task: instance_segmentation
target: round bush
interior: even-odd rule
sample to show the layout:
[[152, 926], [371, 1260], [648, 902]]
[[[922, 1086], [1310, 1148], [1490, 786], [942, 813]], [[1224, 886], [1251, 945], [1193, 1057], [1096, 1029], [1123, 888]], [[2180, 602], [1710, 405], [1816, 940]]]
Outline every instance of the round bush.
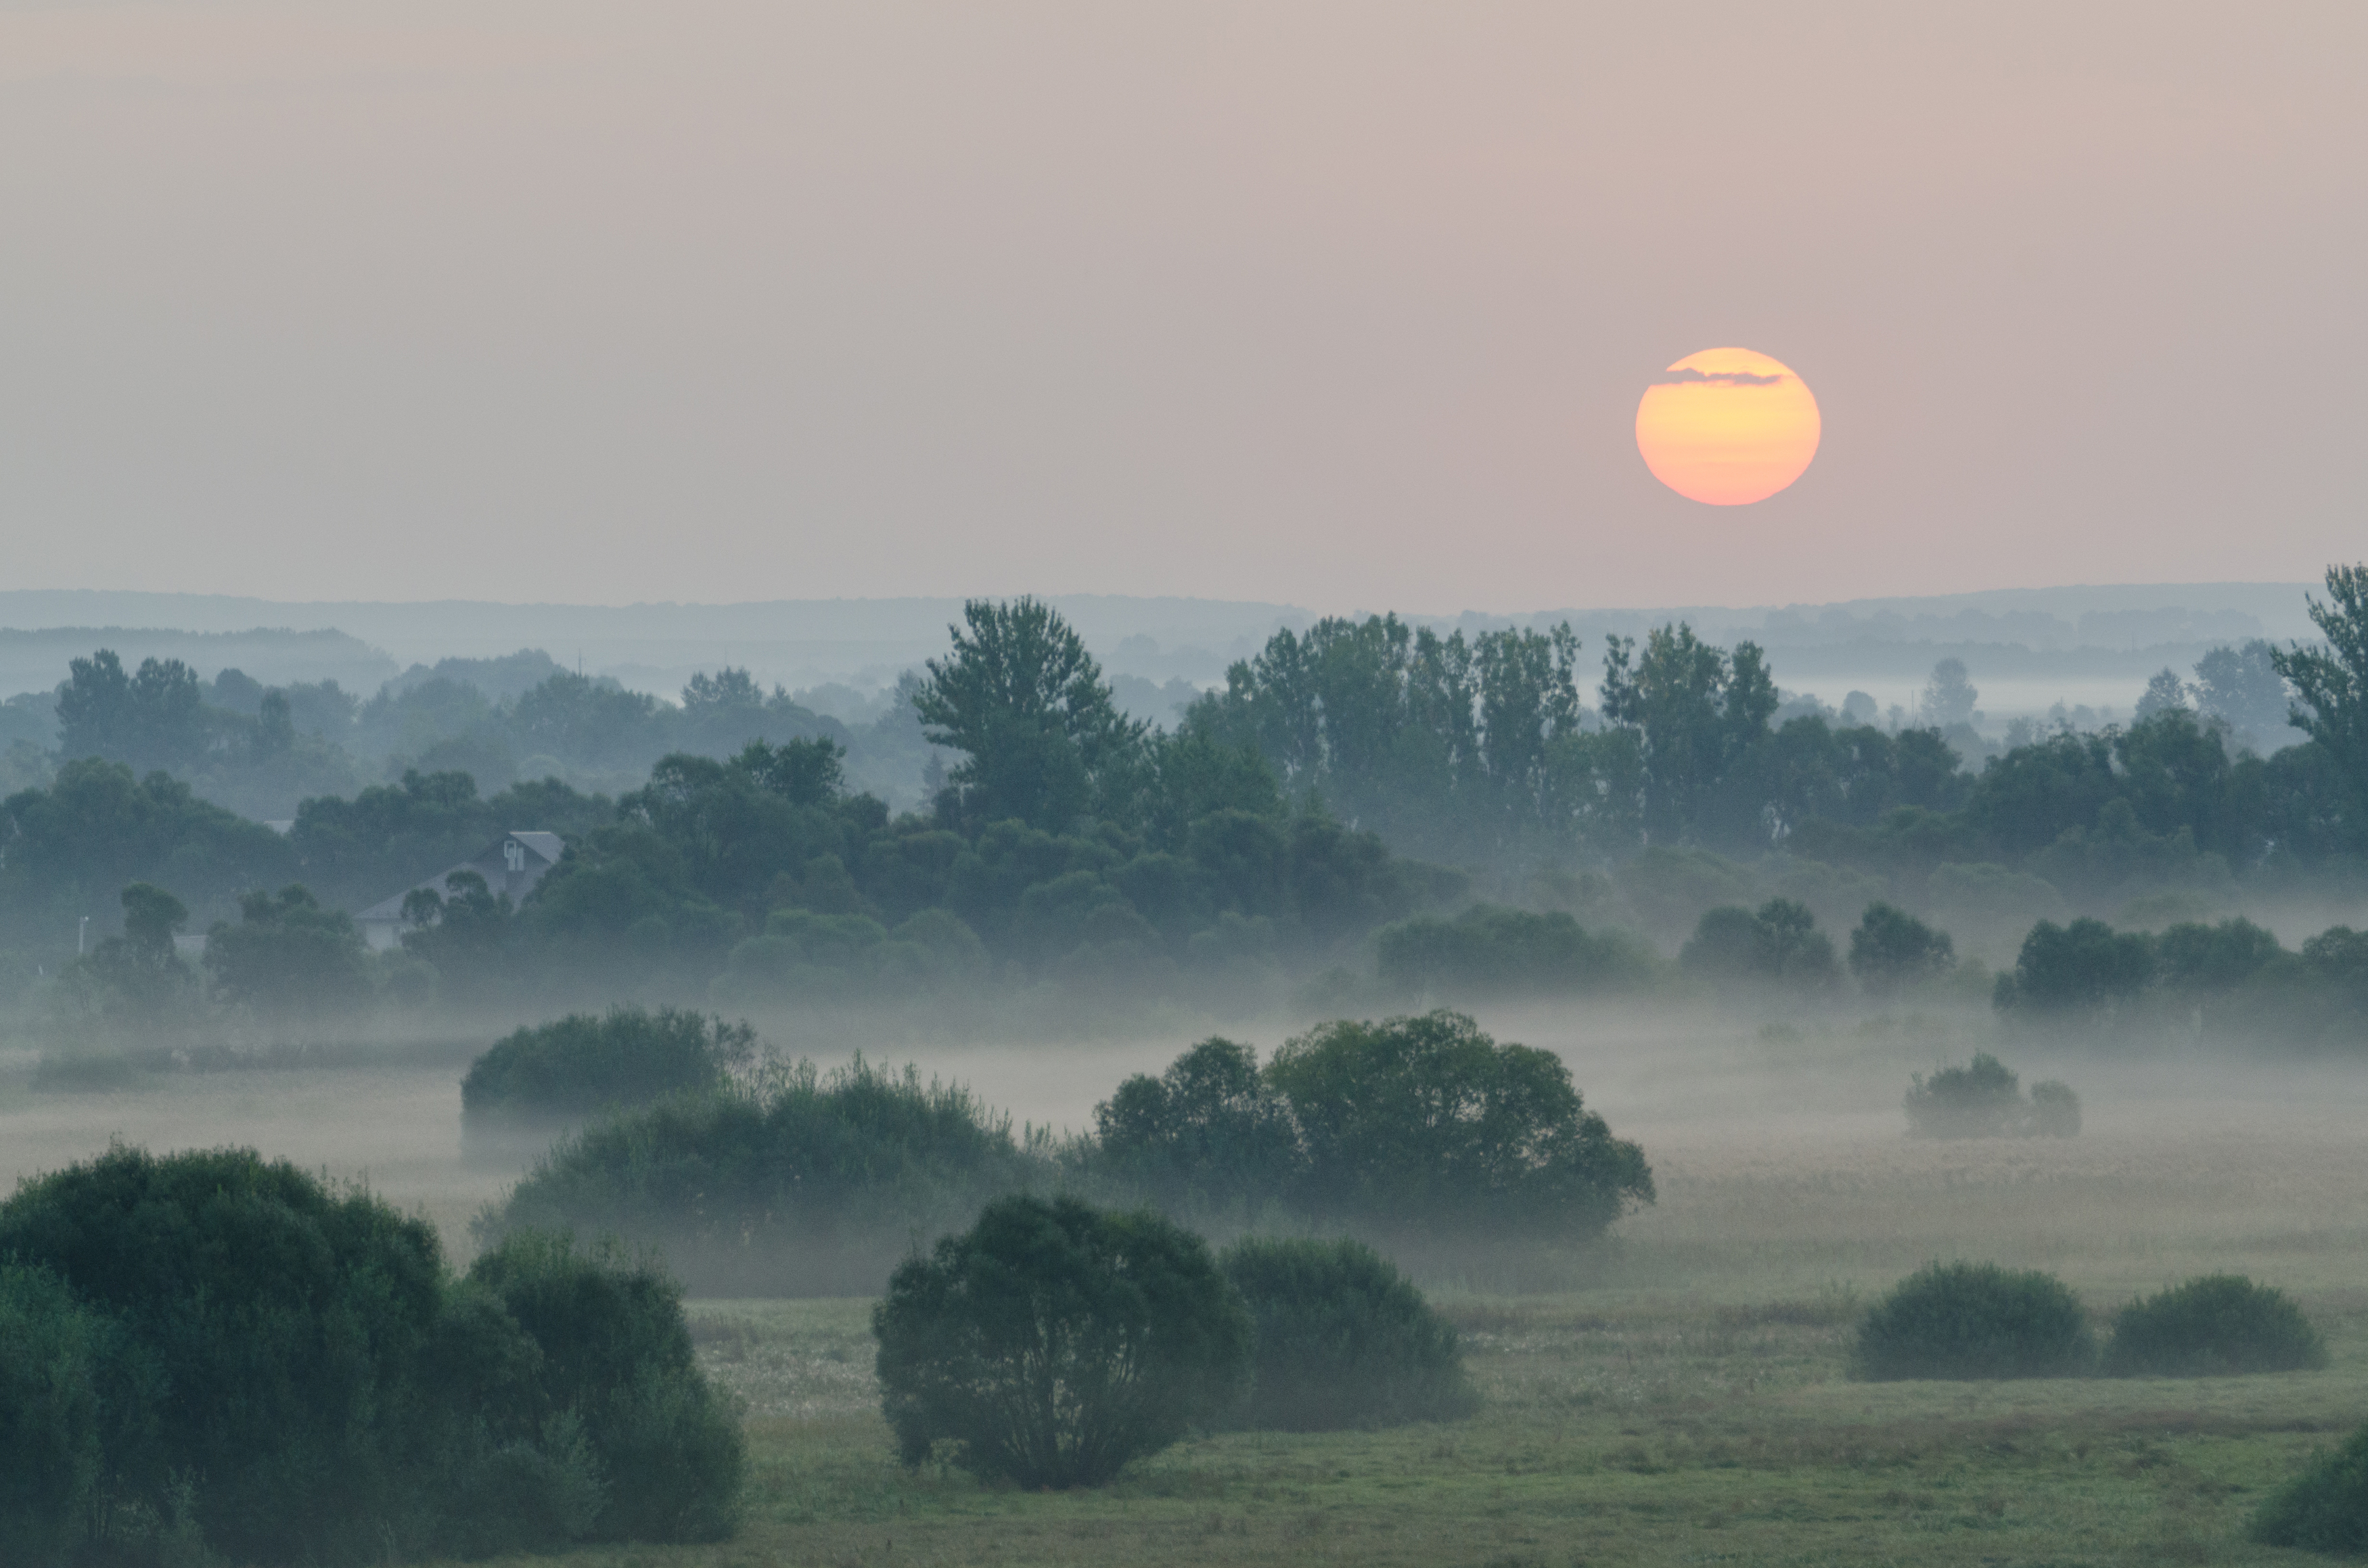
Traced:
[[883, 1408], [905, 1463], [917, 1466], [939, 1442], [950, 1442], [965, 1468], [1033, 1487], [1100, 1484], [1136, 1457], [1155, 1452], [1230, 1412], [1246, 1390], [1249, 1369], [1250, 1319], [1200, 1238], [1150, 1211], [1102, 1212], [1074, 1200], [1008, 1197], [988, 1205], [972, 1230], [899, 1267], [873, 1315]]
[[214, 1561], [330, 1568], [444, 1551], [472, 1554], [550, 1548], [581, 1538], [710, 1539], [729, 1526], [742, 1464], [737, 1429], [694, 1369], [676, 1294], [662, 1276], [542, 1238], [523, 1238], [482, 1262], [468, 1283], [450, 1278], [431, 1228], [359, 1191], [336, 1192], [294, 1167], [239, 1149], [154, 1156], [118, 1147], [97, 1160], [29, 1182], [0, 1209], [0, 1562], [41, 1563], [67, 1549], [104, 1562]]
[[2103, 1368], [2110, 1375], [2208, 1376], [2314, 1369], [2327, 1365], [2328, 1352], [2319, 1334], [2283, 1291], [2255, 1284], [2243, 1276], [2218, 1275], [2198, 1278], [2123, 1308], [2116, 1317]]
[[1975, 1380], [2084, 1375], [2094, 1364], [2096, 1346], [2079, 1301], [2061, 1281], [2041, 1271], [2008, 1271], [1995, 1265], [1932, 1264], [1906, 1278], [1870, 1312], [1858, 1332], [1850, 1357], [1850, 1375], [1869, 1381], [1916, 1379]]
[[75, 1301], [63, 1281], [47, 1269], [0, 1266], [0, 1562], [37, 1568], [63, 1563], [79, 1542], [93, 1506], [102, 1467], [100, 1367], [108, 1324]]
[[1267, 1083], [1285, 1099], [1301, 1130], [1305, 1166], [1293, 1199], [1309, 1215], [1391, 1239], [1401, 1256], [1406, 1242], [1444, 1250], [1508, 1241], [1590, 1242], [1634, 1204], [1653, 1200], [1650, 1168], [1637, 1144], [1612, 1137], [1602, 1117], [1588, 1111], [1565, 1063], [1550, 1051], [1497, 1042], [1466, 1016], [1442, 1010], [1379, 1023], [1342, 1020], [1323, 1025], [1282, 1045], [1266, 1069]]
[[522, 1228], [609, 1234], [662, 1249], [673, 1271], [702, 1295], [873, 1294], [915, 1243], [968, 1225], [986, 1199], [1028, 1185], [1041, 1163], [1014, 1141], [1008, 1119], [992, 1115], [964, 1091], [874, 1069], [860, 1061], [825, 1077], [803, 1062], [768, 1089], [677, 1096], [597, 1124], [560, 1142], [475, 1231], [487, 1243]]
[[1356, 1241], [1269, 1240], [1249, 1238], [1226, 1251], [1222, 1268], [1247, 1306], [1254, 1324], [1254, 1381], [1238, 1422], [1250, 1428], [1307, 1431], [1373, 1427], [1470, 1415], [1480, 1403], [1463, 1368], [1457, 1332], [1385, 1258]]
[[2362, 1427], [2337, 1451], [2318, 1453], [2301, 1474], [2264, 1503], [2251, 1520], [2249, 1533], [2260, 1543], [2347, 1556], [2368, 1556], [2368, 1426]]
[[2078, 1134], [2081, 1128], [2080, 1106], [2077, 1094], [2060, 1079], [2033, 1083], [2029, 1092], [2030, 1103], [2026, 1122], [2027, 1132], [2034, 1136], [2071, 1137]]
[[575, 1014], [538, 1027], [518, 1028], [475, 1060], [462, 1082], [463, 1118], [475, 1122], [495, 1117], [532, 1119], [581, 1119], [611, 1108], [643, 1104], [673, 1092], [718, 1086], [756, 1056], [755, 1033], [746, 1022], [734, 1025], [691, 1011], [617, 1006], [603, 1016]]
[[157, 1157], [120, 1146], [95, 1161], [34, 1180], [0, 1206], [0, 1256], [51, 1268], [86, 1307], [117, 1320], [135, 1351], [151, 1361], [156, 1397], [148, 1419], [111, 1432], [106, 1461], [117, 1494], [162, 1519], [172, 1513], [174, 1477], [196, 1475], [193, 1515], [209, 1545], [237, 1561], [347, 1562], [382, 1558], [388, 1535], [407, 1535], [433, 1497], [412, 1456], [413, 1376], [443, 1305], [443, 1264], [434, 1230], [360, 1191], [336, 1195], [286, 1162], [267, 1163], [251, 1151], [223, 1150]]
[[[512, 1236], [472, 1264], [467, 1280], [495, 1298], [538, 1347], [535, 1363], [512, 1383], [505, 1415], [518, 1430], [545, 1429], [557, 1421], [572, 1422], [606, 1491], [586, 1533], [605, 1540], [712, 1540], [729, 1536], [735, 1523], [747, 1462], [736, 1415], [698, 1370], [677, 1284], [650, 1262], [631, 1262], [613, 1243], [581, 1251], [567, 1235], [529, 1233]], [[563, 1507], [572, 1483], [565, 1452], [535, 1458], [550, 1469], [550, 1482], [535, 1494]], [[518, 1479], [538, 1480], [530, 1465]]]

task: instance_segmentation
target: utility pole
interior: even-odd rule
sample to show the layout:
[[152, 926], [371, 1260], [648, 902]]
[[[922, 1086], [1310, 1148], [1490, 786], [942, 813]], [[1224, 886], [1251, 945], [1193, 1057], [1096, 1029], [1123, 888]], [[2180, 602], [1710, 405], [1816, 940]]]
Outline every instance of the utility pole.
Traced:
[[77, 937], [77, 958], [84, 956], [85, 949], [86, 929], [90, 916], [85, 915], [79, 919]]

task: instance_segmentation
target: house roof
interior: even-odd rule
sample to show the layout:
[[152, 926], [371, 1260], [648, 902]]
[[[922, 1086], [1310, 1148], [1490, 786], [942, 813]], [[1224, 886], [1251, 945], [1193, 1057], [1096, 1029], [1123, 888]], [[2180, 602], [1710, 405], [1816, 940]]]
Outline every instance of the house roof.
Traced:
[[514, 831], [506, 836], [518, 841], [552, 864], [556, 864], [564, 851], [564, 841], [558, 834], [542, 831]]
[[[512, 831], [489, 844], [474, 856], [361, 910], [354, 917], [359, 923], [403, 923], [403, 905], [412, 892], [426, 890], [441, 895], [447, 892], [447, 878], [464, 870], [484, 876], [495, 892], [524, 892], [530, 890], [563, 855], [564, 845], [561, 835], [543, 831]], [[512, 889], [502, 854], [504, 846], [514, 840], [529, 851], [529, 864], [522, 873], [524, 887]]]

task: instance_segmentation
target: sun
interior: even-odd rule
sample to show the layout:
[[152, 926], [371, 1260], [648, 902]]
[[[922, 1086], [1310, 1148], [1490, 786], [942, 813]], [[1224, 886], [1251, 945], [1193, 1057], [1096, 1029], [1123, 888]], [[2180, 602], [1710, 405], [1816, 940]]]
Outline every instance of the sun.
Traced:
[[1797, 373], [1768, 356], [1737, 347], [1702, 350], [1675, 363], [1647, 388], [1638, 406], [1635, 429], [1640, 450], [1654, 476], [1681, 495], [1712, 506], [1740, 506], [1760, 501], [1788, 487], [1805, 471], [1818, 448], [1822, 424], [1816, 402]]

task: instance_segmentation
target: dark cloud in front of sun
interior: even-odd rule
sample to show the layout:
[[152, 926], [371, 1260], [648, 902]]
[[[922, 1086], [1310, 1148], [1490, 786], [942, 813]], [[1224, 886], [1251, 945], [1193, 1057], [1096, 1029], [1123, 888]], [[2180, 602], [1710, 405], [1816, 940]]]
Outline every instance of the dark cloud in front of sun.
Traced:
[[1667, 372], [1656, 378], [1652, 384], [1656, 385], [1696, 383], [1710, 383], [1730, 385], [1773, 385], [1785, 379], [1782, 373], [1762, 375], [1738, 371], [1707, 373], [1691, 367]]

